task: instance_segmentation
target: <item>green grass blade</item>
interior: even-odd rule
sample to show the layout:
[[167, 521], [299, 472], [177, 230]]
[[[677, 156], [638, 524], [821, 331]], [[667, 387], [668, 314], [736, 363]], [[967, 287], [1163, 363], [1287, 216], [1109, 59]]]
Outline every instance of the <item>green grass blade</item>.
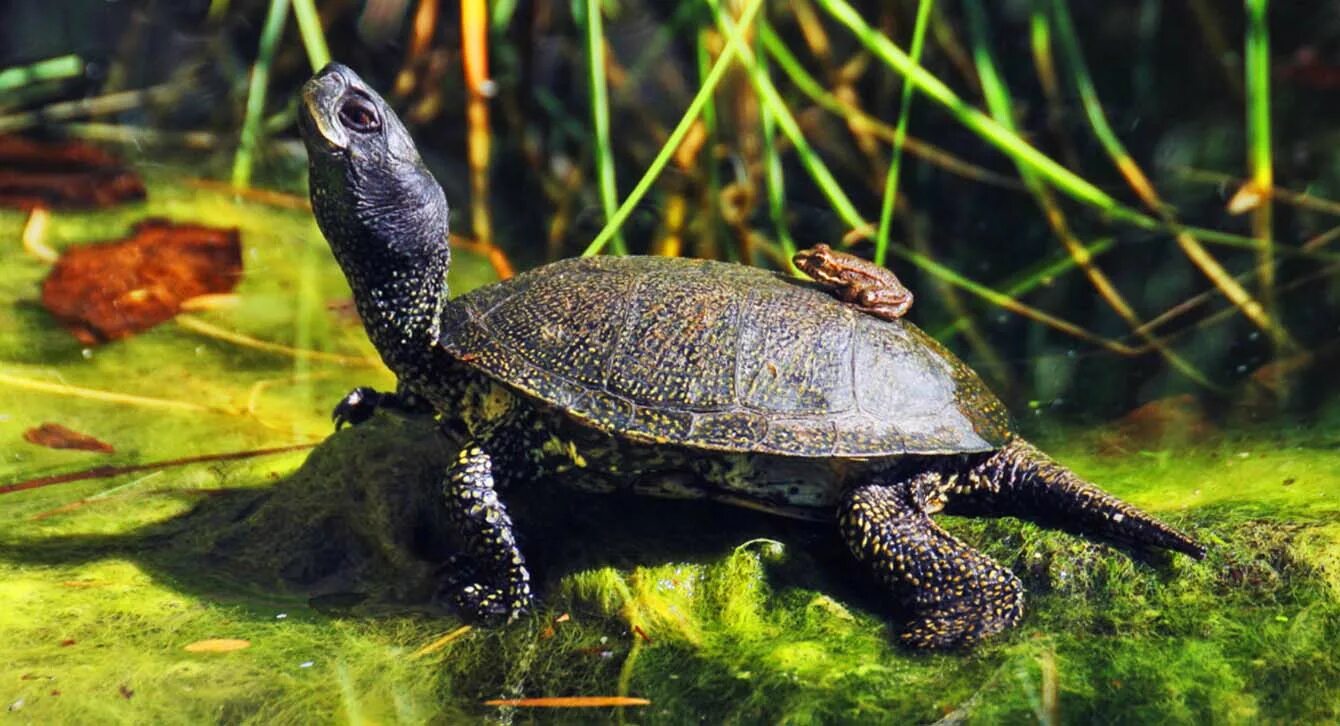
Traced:
[[78, 55], [66, 55], [36, 62], [29, 65], [9, 68], [0, 71], [0, 92], [10, 91], [27, 85], [44, 82], [61, 80], [82, 75], [84, 71], [84, 62]]
[[778, 126], [795, 147], [798, 158], [836, 213], [853, 229], [864, 227], [866, 222], [822, 160], [812, 148], [784, 101], [766, 73], [762, 72], [751, 50], [743, 40], [735, 22], [722, 10], [718, 0], [706, 0], [715, 12], [717, 24], [730, 43], [739, 43], [739, 54], [762, 104], [769, 106]]
[[[599, 0], [585, 0], [584, 8], [585, 34], [589, 92], [594, 139], [594, 158], [596, 167], [598, 187], [608, 229], [619, 203], [610, 136], [609, 109], [602, 13]], [[626, 246], [618, 227], [614, 227], [611, 243], [615, 254], [627, 254]]]
[[[789, 270], [794, 274], [795, 270], [791, 261], [796, 251], [795, 244], [791, 236], [785, 215], [785, 177], [779, 151], [776, 144], [776, 119], [771, 107], [765, 104], [760, 107], [760, 116], [763, 133], [763, 149], [769, 210], [769, 214]], [[768, 26], [767, 17], [760, 17], [758, 21], [761, 35]], [[766, 57], [761, 53], [756, 57], [767, 73]]]
[[[731, 38], [707, 76], [703, 81], [689, 106], [657, 155], [630, 194], [608, 219], [606, 225], [583, 252], [583, 256], [598, 254], [611, 239], [644, 196], [671, 158], [712, 96], [719, 82], [744, 46], [743, 42], [737, 38]], [[763, 0], [749, 0], [741, 17], [741, 23], [750, 24], [761, 6]]]
[[869, 26], [855, 9], [844, 0], [817, 0], [833, 17], [849, 28], [873, 55], [903, 76], [909, 84], [947, 109], [960, 123], [1019, 163], [1028, 167], [1062, 192], [1088, 204], [1110, 212], [1121, 206], [1116, 200], [1089, 182], [1074, 174], [962, 99], [936, 77], [916, 64], [895, 44], [882, 34]]
[[271, 66], [279, 39], [282, 35], [289, 8], [289, 0], [271, 0], [260, 38], [257, 60], [253, 67], [250, 79], [243, 125], [232, 171], [232, 182], [235, 187], [246, 188], [250, 184], [254, 150], [259, 139]]
[[294, 13], [298, 24], [300, 34], [311, 66], [314, 72], [321, 69], [331, 61], [331, 56], [321, 24], [319, 15], [316, 10], [314, 0], [292, 0]]
[[[1052, 192], [1030, 168], [1019, 164], [1019, 171], [1044, 213], [1058, 240], [1085, 273], [1093, 287], [1110, 308], [1137, 333], [1143, 329], [1140, 318], [1109, 278], [1092, 262], [1083, 245], [1072, 233]], [[986, 16], [979, 0], [964, 0], [973, 37], [973, 53], [985, 97], [992, 115], [1009, 130], [1015, 131], [1013, 116], [1014, 110], [1008, 86], [996, 71], [996, 65], [990, 50]], [[1172, 367], [1200, 385], [1213, 388], [1217, 387], [1211, 380], [1188, 361], [1150, 334], [1141, 334], [1159, 352]]]
[[1273, 163], [1271, 145], [1270, 56], [1267, 17], [1268, 0], [1246, 0], [1248, 15], [1245, 61], [1247, 113], [1247, 125], [1251, 179], [1261, 197], [1261, 201], [1253, 211], [1253, 228], [1259, 245], [1258, 256], [1258, 276], [1261, 297], [1269, 309], [1273, 296], [1275, 273], [1272, 226]]
[[[1003, 294], [1016, 299], [1025, 295], [1040, 286], [1050, 283], [1076, 266], [1074, 257], [1067, 254], [1041, 264], [1034, 269], [1027, 270], [1019, 274], [1011, 281], [1003, 284]], [[944, 342], [963, 331], [971, 321], [965, 319], [959, 319], [932, 332], [933, 337]], [[1085, 246], [1085, 255], [1090, 258], [1096, 258], [1114, 248], [1116, 244], [1112, 238], [1102, 238]]]
[[[882, 266], [886, 263], [891, 224], [896, 201], [899, 176], [914, 86], [905, 79], [903, 84], [898, 122], [896, 127], [891, 160], [886, 182], [877, 232], [874, 259], [875, 263]], [[919, 67], [926, 31], [935, 0], [920, 0], [911, 45], [910, 60], [914, 67]]]

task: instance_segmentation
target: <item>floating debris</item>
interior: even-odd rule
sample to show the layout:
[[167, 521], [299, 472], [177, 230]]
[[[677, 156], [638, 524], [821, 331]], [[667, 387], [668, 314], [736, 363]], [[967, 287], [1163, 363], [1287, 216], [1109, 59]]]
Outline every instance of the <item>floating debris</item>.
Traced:
[[642, 698], [615, 696], [573, 696], [571, 697], [543, 697], [508, 699], [497, 699], [484, 701], [484, 705], [502, 707], [567, 708], [618, 707], [637, 706], [646, 706], [651, 704], [650, 700]]
[[177, 315], [184, 301], [204, 295], [232, 292], [243, 272], [238, 231], [151, 219], [138, 224], [126, 240], [85, 245], [66, 250], [42, 285], [42, 303], [82, 343], [91, 345], [121, 338], [143, 331]]
[[207, 639], [194, 642], [184, 646], [184, 650], [194, 653], [220, 653], [231, 652], [249, 648], [251, 645], [250, 641], [243, 639], [235, 639], [221, 638], [219, 639]]
[[56, 423], [46, 422], [38, 426], [27, 430], [23, 435], [24, 440], [32, 444], [54, 449], [67, 449], [94, 452], [107, 454], [116, 453], [113, 446], [92, 436], [78, 432]]
[[30, 212], [21, 235], [23, 247], [27, 253], [38, 259], [48, 263], [55, 263], [59, 258], [59, 254], [45, 243], [50, 220], [50, 211], [44, 207], [34, 207]]
[[1234, 194], [1227, 204], [1227, 212], [1232, 215], [1240, 215], [1256, 209], [1270, 196], [1270, 190], [1261, 188], [1255, 181], [1246, 181]]
[[411, 659], [418, 658], [439, 651], [447, 645], [469, 633], [473, 627], [469, 625], [463, 625], [428, 644], [411, 654]]

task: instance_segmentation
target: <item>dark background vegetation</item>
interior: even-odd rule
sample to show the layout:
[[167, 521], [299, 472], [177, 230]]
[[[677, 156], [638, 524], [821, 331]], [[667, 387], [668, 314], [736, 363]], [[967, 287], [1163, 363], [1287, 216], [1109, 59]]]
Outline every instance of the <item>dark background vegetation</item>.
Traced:
[[[1121, 356], [966, 295], [962, 302], [1006, 367], [986, 372], [1017, 411], [1105, 421], [1145, 402], [1188, 391], [1216, 411], [1237, 410], [1244, 422], [1285, 412], [1313, 420], [1335, 408], [1333, 369], [1340, 332], [1340, 291], [1329, 260], [1280, 258], [1278, 316], [1300, 347], [1281, 351], [1239, 314], [1206, 319], [1227, 305], [1221, 297], [1159, 330], [1219, 387], [1205, 388], [1176, 373], [1159, 355]], [[1104, 108], [1116, 133], [1185, 223], [1251, 236], [1250, 215], [1230, 215], [1225, 206], [1248, 173], [1241, 5], [1194, 0], [1072, 3], [1071, 12]], [[169, 138], [121, 147], [136, 164], [187, 163], [196, 172], [227, 179], [268, 2], [12, 0], [0, 7], [0, 68], [73, 52], [87, 60], [89, 72], [30, 99], [6, 98], [6, 112], [80, 96], [172, 83], [170, 94], [104, 120], [162, 131], [209, 131], [211, 148], [179, 148]], [[606, 221], [596, 186], [582, 27], [571, 2], [518, 0], [509, 22], [490, 33], [492, 154], [490, 206], [496, 242], [520, 269], [581, 251]], [[455, 205], [454, 232], [472, 235], [458, 4], [444, 2], [427, 52], [407, 60], [415, 2], [321, 2], [319, 8], [332, 54], [387, 91], [405, 67], [418, 68], [417, 84], [396, 101]], [[919, 240], [925, 252], [967, 277], [997, 289], [1064, 253], [1029, 192], [966, 180], [913, 156], [904, 164], [894, 238]], [[707, 4], [631, 1], [606, 5], [605, 32], [611, 59], [623, 76], [611, 75], [612, 154], [622, 199], [644, 170], [698, 87], [697, 42], [714, 27]], [[632, 252], [657, 252], [668, 193], [689, 199], [683, 253], [738, 259], [737, 230], [746, 226], [766, 241], [778, 238], [768, 211], [756, 102], [743, 73], [735, 73], [715, 95], [718, 131], [689, 168], [671, 165], [623, 230]], [[1279, 3], [1269, 9], [1274, 166], [1277, 186], [1323, 199], [1340, 196], [1335, 119], [1340, 111], [1340, 10], [1326, 2]], [[1014, 116], [1026, 139], [1131, 207], [1141, 206], [1094, 138], [1063, 64], [1058, 63], [1063, 103], [1055, 110], [1046, 103], [1030, 48], [1028, 1], [988, 3], [990, 43], [1015, 99]], [[1116, 245], [1097, 262], [1145, 321], [1211, 286], [1164, 232], [1136, 229], [1064, 200], [1068, 223], [1083, 242], [1110, 237]], [[890, 147], [862, 149], [841, 117], [816, 107], [773, 69], [775, 81], [818, 152], [866, 219], [877, 219]], [[275, 58], [255, 184], [300, 190], [303, 165], [294, 125], [294, 92], [311, 71], [296, 25], [289, 21]], [[923, 64], [970, 102], [984, 108], [963, 9], [956, 1], [938, 3]], [[1022, 296], [1023, 301], [1107, 338], [1140, 342], [1073, 268]], [[849, 230], [806, 175], [791, 147], [782, 143], [788, 230], [798, 246], [841, 240]], [[828, 85], [866, 53], [853, 35], [816, 9], [831, 46], [826, 55], [810, 52], [795, 11], [784, 3], [767, 3], [768, 20], [812, 73]], [[908, 133], [982, 167], [1015, 178], [1013, 163], [921, 96], [913, 104]], [[891, 124], [898, 118], [900, 79], [886, 67], [869, 60], [850, 84], [865, 111]], [[1275, 243], [1295, 248], [1337, 225], [1336, 214], [1275, 200]], [[912, 319], [934, 333], [956, 317], [933, 277], [895, 258], [892, 265], [919, 295]], [[868, 22], [906, 48], [916, 2], [857, 2]], [[1250, 273], [1257, 262], [1252, 250], [1209, 247], [1230, 273]], [[949, 344], [981, 367], [980, 351], [955, 338]], [[1213, 171], [1227, 178], [1218, 183], [1188, 176], [1187, 170]], [[1290, 372], [1263, 386], [1273, 360]], [[764, 254], [746, 261], [774, 265]]]

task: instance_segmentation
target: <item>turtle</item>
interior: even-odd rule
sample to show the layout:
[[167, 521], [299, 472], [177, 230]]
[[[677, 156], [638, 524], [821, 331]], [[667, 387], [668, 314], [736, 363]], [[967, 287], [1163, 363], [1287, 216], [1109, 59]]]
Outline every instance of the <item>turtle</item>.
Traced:
[[465, 617], [488, 623], [508, 623], [534, 608], [531, 576], [504, 499], [516, 487], [552, 481], [590, 491], [713, 500], [830, 523], [869, 573], [906, 607], [908, 619], [898, 638], [913, 649], [967, 648], [1020, 622], [1025, 592], [1018, 576], [937, 525], [934, 513], [1018, 517], [1141, 548], [1163, 548], [1201, 559], [1206, 550], [1194, 540], [1085, 481], [1017, 435], [1004, 405], [967, 365], [905, 318], [870, 314], [843, 299], [840, 282], [814, 282], [735, 263], [650, 256], [596, 256], [561, 260], [451, 298], [445, 278], [451, 262], [447, 200], [402, 123], [387, 103], [350, 69], [335, 62], [314, 75], [301, 89], [299, 123], [309, 158], [310, 197], [316, 220], [349, 284], [366, 332], [398, 382], [395, 391], [355, 388], [333, 410], [336, 427], [363, 422], [379, 410], [429, 410], [458, 453], [442, 478], [442, 499], [462, 551], [448, 563], [441, 592]]

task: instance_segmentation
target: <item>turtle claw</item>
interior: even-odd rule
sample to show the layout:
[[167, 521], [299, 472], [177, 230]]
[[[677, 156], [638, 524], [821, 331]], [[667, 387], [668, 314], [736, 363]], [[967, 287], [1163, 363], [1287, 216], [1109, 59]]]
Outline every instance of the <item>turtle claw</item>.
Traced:
[[337, 431], [345, 425], [357, 425], [369, 420], [387, 395], [377, 391], [370, 387], [357, 387], [352, 390], [337, 404], [332, 413], [332, 417]]

